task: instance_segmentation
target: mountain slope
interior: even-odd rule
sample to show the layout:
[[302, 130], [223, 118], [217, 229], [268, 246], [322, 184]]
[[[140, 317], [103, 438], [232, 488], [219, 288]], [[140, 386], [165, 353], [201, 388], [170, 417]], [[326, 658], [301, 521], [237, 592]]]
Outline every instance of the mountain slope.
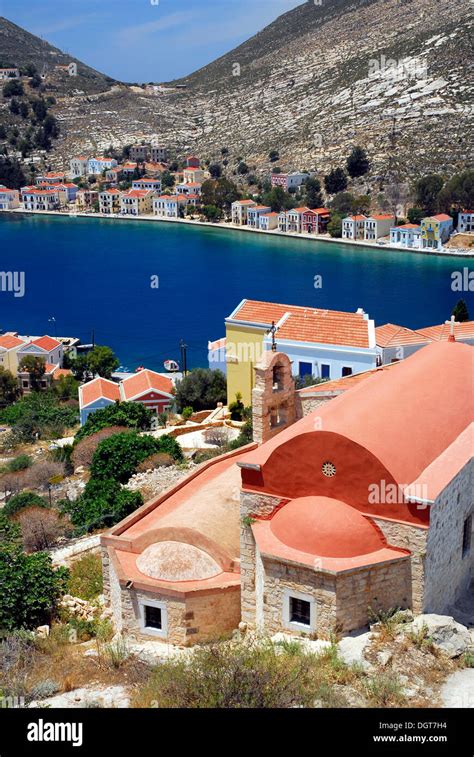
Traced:
[[55, 65], [63, 65], [76, 61], [78, 68], [78, 77], [58, 77], [55, 83], [59, 90], [67, 91], [73, 89], [82, 90], [86, 92], [99, 92], [108, 89], [113, 80], [101, 73], [91, 68], [75, 58], [54, 47], [47, 42], [23, 29], [5, 18], [0, 16], [0, 61], [20, 67], [33, 63], [40, 74], [53, 74]]

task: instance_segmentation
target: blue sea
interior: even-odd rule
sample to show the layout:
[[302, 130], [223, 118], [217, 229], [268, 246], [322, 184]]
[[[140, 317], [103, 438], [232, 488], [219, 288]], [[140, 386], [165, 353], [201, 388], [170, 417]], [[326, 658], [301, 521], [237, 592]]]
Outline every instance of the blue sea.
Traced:
[[474, 314], [474, 294], [453, 292], [451, 274], [473, 265], [472, 261], [392, 251], [258, 235], [204, 226], [66, 217], [50, 217], [0, 213], [0, 271], [24, 271], [26, 290], [23, 298], [15, 298], [11, 292], [0, 292], [0, 328], [27, 334], [47, 333], [79, 337], [84, 344], [90, 342], [94, 330], [96, 343], [111, 345], [122, 363], [133, 370], [139, 365], [162, 371], [165, 358], [180, 359], [179, 342], [183, 338], [188, 346], [188, 366], [207, 366], [207, 341], [225, 335], [224, 320], [243, 298], [248, 298], [350, 311], [362, 307], [378, 325], [389, 322], [416, 328], [440, 323], [449, 317], [456, 301], [462, 296]]

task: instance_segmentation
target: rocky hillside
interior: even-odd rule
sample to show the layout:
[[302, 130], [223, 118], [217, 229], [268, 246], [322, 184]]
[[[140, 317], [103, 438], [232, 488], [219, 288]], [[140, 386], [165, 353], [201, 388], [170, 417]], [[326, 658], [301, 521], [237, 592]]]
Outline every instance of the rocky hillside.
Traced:
[[[13, 65], [22, 68], [28, 64], [34, 64], [39, 74], [45, 74], [50, 80], [52, 85], [50, 89], [65, 93], [80, 90], [87, 93], [98, 92], [109, 89], [113, 80], [84, 64], [75, 58], [54, 47], [47, 42], [23, 29], [5, 18], [0, 17], [0, 60], [3, 65]], [[76, 62], [78, 69], [78, 77], [71, 77], [55, 72], [55, 66], [67, 64], [71, 62]]]
[[268, 151], [278, 149], [281, 168], [310, 168], [322, 173], [343, 162], [354, 142], [365, 146], [372, 161], [371, 184], [391, 170], [401, 175], [414, 176], [435, 169], [450, 174], [466, 166], [472, 142], [469, 119], [473, 104], [469, 84], [471, 8], [469, 0], [446, 4], [436, 0], [323, 0], [320, 6], [309, 0], [281, 17], [244, 44], [187, 78], [159, 87], [135, 88], [119, 85], [104, 93], [70, 96], [59, 101], [55, 112], [62, 126], [53, 161], [58, 165], [72, 152], [98, 150], [144, 138], [156, 138], [181, 150], [192, 148], [204, 158], [220, 157], [221, 147], [228, 147], [230, 167], [239, 156], [258, 171], [269, 171]]

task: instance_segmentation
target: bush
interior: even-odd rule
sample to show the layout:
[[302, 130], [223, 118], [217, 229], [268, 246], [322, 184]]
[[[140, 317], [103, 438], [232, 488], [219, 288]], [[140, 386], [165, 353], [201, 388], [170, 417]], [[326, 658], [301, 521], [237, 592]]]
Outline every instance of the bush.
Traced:
[[127, 426], [111, 426], [102, 429], [80, 440], [73, 448], [71, 459], [74, 468], [81, 466], [90, 467], [95, 452], [100, 442], [116, 434], [126, 432]]
[[28, 491], [24, 491], [13, 496], [5, 505], [3, 509], [3, 513], [10, 518], [15, 515], [21, 510], [25, 508], [33, 507], [48, 508], [48, 503], [43, 498], [33, 492]]
[[153, 415], [150, 410], [140, 403], [130, 402], [118, 402], [107, 407], [94, 412], [89, 415], [86, 422], [76, 435], [74, 444], [76, 444], [82, 439], [108, 427], [118, 426], [125, 427], [135, 430], [150, 430]]
[[181, 414], [184, 421], [186, 421], [191, 418], [194, 412], [193, 407], [189, 406], [185, 407], [184, 407]]
[[7, 464], [8, 470], [12, 472], [23, 470], [28, 468], [32, 465], [32, 461], [31, 457], [25, 454], [22, 454], [15, 458]]
[[150, 436], [140, 436], [134, 432], [125, 432], [111, 437], [100, 442], [93, 456], [91, 468], [91, 474], [93, 478], [102, 479], [113, 479], [121, 483], [126, 483], [132, 475], [136, 472], [138, 465], [153, 454], [161, 450], [160, 440], [154, 438]]
[[240, 392], [236, 393], [236, 398], [234, 402], [230, 403], [229, 408], [231, 415], [231, 420], [241, 421], [243, 415], [244, 409], [244, 405], [242, 401], [242, 396]]
[[68, 581], [67, 592], [73, 596], [89, 601], [93, 600], [103, 592], [103, 583], [102, 564], [100, 556], [95, 554], [87, 554], [72, 564]]
[[57, 542], [60, 537], [64, 537], [70, 535], [72, 528], [68, 520], [61, 515], [56, 509], [40, 507], [28, 507], [21, 510], [17, 516], [15, 516], [15, 520], [21, 528], [22, 540], [25, 551], [30, 552], [40, 551], [44, 549], [48, 549]]
[[18, 547], [11, 545], [0, 550], [0, 584], [2, 588], [0, 595], [0, 628], [11, 630], [22, 628], [30, 629], [51, 621], [58, 599], [64, 593], [68, 576], [67, 568], [54, 569], [50, 555], [42, 551], [28, 556]]
[[117, 523], [143, 504], [143, 498], [139, 492], [134, 492], [123, 489], [117, 481], [109, 479], [93, 479], [88, 482], [82, 495], [73, 501], [65, 500], [60, 504], [63, 512], [68, 514], [72, 523], [76, 526], [78, 534], [81, 534], [103, 528], [108, 528]]
[[173, 658], [164, 662], [154, 669], [149, 681], [135, 699], [135, 706], [166, 708], [270, 708], [313, 707], [320, 683], [314, 675], [315, 656], [299, 654], [275, 647], [270, 641], [262, 641], [240, 642], [234, 641], [195, 648], [193, 655], [187, 658]]
[[191, 406], [197, 411], [201, 410], [212, 409], [216, 406], [218, 402], [226, 403], [226, 379], [222, 371], [199, 368], [193, 370], [176, 385], [176, 399], [178, 412], [181, 412], [184, 407]]
[[68, 405], [61, 403], [51, 390], [42, 392], [33, 392], [24, 396], [16, 402], [0, 411], [0, 422], [11, 426], [18, 439], [22, 441], [34, 441], [37, 434], [39, 438], [51, 438], [63, 435], [65, 429], [72, 427], [78, 422], [78, 413], [77, 406], [72, 407]]

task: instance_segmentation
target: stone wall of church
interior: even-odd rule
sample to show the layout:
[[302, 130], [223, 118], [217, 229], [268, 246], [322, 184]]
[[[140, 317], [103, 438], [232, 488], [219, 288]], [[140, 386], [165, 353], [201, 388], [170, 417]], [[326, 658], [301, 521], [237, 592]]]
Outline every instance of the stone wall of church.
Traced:
[[431, 508], [430, 524], [426, 549], [425, 611], [441, 614], [449, 610], [449, 606], [466, 590], [470, 582], [474, 577], [474, 539], [471, 533], [471, 544], [469, 552], [463, 556], [462, 548], [464, 524], [469, 515], [474, 515], [473, 477], [474, 463], [472, 459], [458, 474], [439, 496]]
[[240, 509], [241, 521], [240, 544], [241, 590], [241, 610], [242, 620], [252, 627], [256, 627], [257, 621], [256, 614], [257, 610], [256, 595], [256, 567], [257, 563], [256, 546], [250, 523], [247, 519], [254, 515], [269, 515], [280, 502], [279, 498], [271, 496], [248, 492], [241, 492]]
[[369, 619], [369, 608], [374, 611], [387, 611], [393, 608], [405, 609], [411, 607], [411, 572], [410, 559], [407, 555], [405, 559], [374, 565], [338, 575], [336, 581], [337, 610], [336, 608], [337, 626], [344, 632], [349, 632], [360, 628], [366, 625]]
[[370, 518], [382, 531], [389, 545], [395, 546], [410, 551], [411, 592], [410, 607], [416, 613], [423, 613], [424, 603], [425, 575], [425, 559], [428, 531], [427, 527], [418, 527], [413, 525], [389, 521], [375, 517]]
[[298, 420], [315, 411], [318, 407], [323, 406], [334, 397], [319, 398], [317, 397], [310, 397], [296, 391], [295, 396], [295, 403], [296, 419]]
[[[173, 597], [155, 592], [122, 589], [122, 632], [128, 636], [139, 641], [150, 640], [181, 646], [188, 646], [198, 643], [215, 640], [231, 633], [237, 627], [240, 620], [240, 592], [238, 587], [214, 593], [185, 598]], [[167, 637], [162, 637], [147, 633], [140, 628], [140, 616], [139, 603], [148, 601], [163, 602], [166, 608], [167, 618]]]

